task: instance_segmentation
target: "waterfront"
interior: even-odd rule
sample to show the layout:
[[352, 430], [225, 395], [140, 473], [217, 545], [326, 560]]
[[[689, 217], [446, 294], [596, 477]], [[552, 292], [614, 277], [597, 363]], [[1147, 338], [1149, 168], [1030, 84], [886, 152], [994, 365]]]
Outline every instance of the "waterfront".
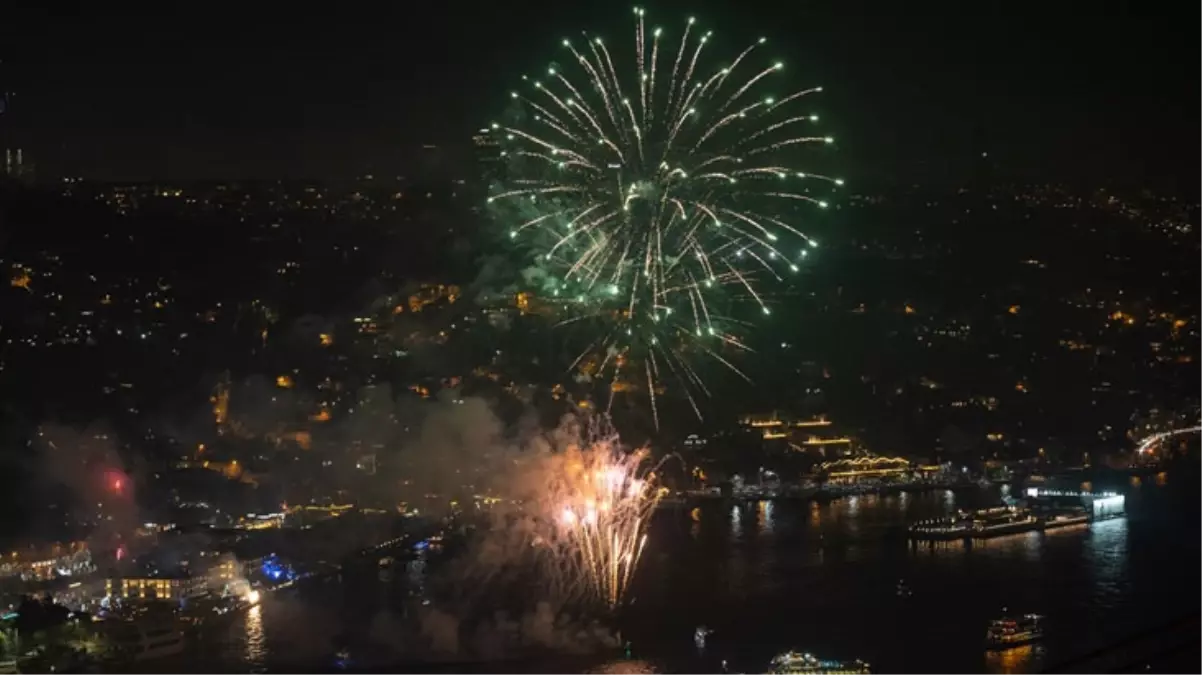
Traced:
[[[589, 664], [603, 670], [716, 671], [724, 658], [733, 671], [760, 672], [773, 655], [795, 648], [833, 659], [865, 659], [878, 672], [1026, 672], [1059, 668], [1101, 647], [1198, 611], [1200, 556], [1197, 475], [1159, 485], [1154, 477], [1126, 486], [1128, 517], [1084, 526], [1018, 534], [968, 545], [962, 542], [910, 545], [906, 539], [906, 523], [996, 502], [1000, 488], [856, 496], [830, 502], [717, 502], [692, 510], [668, 510], [658, 514], [623, 624], [637, 663], [594, 661]], [[391, 584], [375, 578], [323, 583], [297, 593], [276, 594], [199, 645], [186, 670], [321, 670], [329, 667], [336, 636], [351, 631], [369, 636], [374, 643], [399, 645], [387, 658], [406, 661], [405, 621], [387, 599]], [[1005, 607], [1014, 612], [1038, 612], [1047, 616], [1046, 638], [1038, 645], [987, 656], [983, 643], [985, 625]], [[573, 670], [582, 662], [548, 659], [545, 666], [524, 662], [516, 669]], [[703, 653], [693, 645], [693, 630], [702, 623], [714, 630]], [[913, 592], [911, 597], [899, 597], [895, 589], [902, 578]]]

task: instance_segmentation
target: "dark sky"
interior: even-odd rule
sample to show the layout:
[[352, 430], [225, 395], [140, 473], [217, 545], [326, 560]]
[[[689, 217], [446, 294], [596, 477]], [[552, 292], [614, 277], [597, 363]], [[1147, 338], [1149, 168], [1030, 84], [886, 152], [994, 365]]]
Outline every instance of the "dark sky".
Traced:
[[[424, 2], [243, 3], [44, 3], [41, 9], [7, 9], [0, 25], [0, 79], [18, 93], [1, 133], [21, 138], [45, 174], [76, 173], [91, 177], [342, 177], [366, 172], [403, 173], [420, 143], [465, 146], [472, 130], [501, 111], [521, 72], [540, 70], [559, 55], [558, 40], [585, 29], [633, 45], [633, 22], [629, 4], [592, 0], [501, 3], [428, 0]], [[763, 34], [788, 65], [792, 82], [826, 86], [821, 108], [849, 177], [922, 179], [964, 174], [986, 150], [1003, 176], [1159, 184], [1172, 179], [1196, 193], [1199, 167], [1198, 3], [1000, 2], [729, 1], [646, 2], [649, 20], [677, 32], [690, 12], [731, 52]]]

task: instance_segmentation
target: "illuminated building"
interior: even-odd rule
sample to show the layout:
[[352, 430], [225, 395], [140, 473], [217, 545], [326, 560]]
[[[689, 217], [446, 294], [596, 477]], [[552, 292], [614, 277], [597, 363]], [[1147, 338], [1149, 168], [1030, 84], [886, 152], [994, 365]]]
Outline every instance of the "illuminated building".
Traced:
[[41, 549], [29, 549], [21, 551], [13, 551], [6, 555], [0, 557], [0, 577], [19, 577], [23, 580], [50, 580], [58, 576], [71, 576], [87, 573], [94, 569], [90, 550], [84, 542], [74, 542], [67, 544], [57, 544]]
[[853, 450], [853, 441], [850, 437], [831, 434], [832, 421], [823, 416], [800, 420], [795, 420], [775, 412], [768, 414], [745, 415], [739, 422], [748, 431], [758, 436], [766, 443], [778, 443], [792, 451], [815, 453], [825, 458], [848, 456]]
[[169, 601], [178, 603], [186, 598], [202, 594], [205, 590], [204, 580], [181, 576], [155, 576], [151, 577], [126, 577], [105, 579], [105, 596], [131, 602]]
[[907, 459], [891, 457], [865, 456], [854, 458], [847, 458], [821, 463], [816, 468], [816, 472], [826, 475], [827, 482], [838, 484], [854, 483], [864, 479], [879, 479], [887, 477], [900, 477], [911, 471], [910, 463]]
[[252, 530], [275, 529], [283, 526], [286, 514], [282, 512], [277, 513], [261, 514], [248, 514], [238, 519], [236, 526], [239, 529]]

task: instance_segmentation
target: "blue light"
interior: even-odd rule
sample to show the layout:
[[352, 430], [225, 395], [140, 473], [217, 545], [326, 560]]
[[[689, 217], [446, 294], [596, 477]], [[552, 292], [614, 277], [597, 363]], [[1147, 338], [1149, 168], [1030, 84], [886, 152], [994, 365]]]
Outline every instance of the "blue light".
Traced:
[[422, 540], [415, 543], [413, 547], [414, 550], [424, 550], [429, 547], [429, 543], [425, 540]]
[[295, 572], [288, 566], [279, 562], [277, 557], [271, 556], [262, 563], [261, 570], [264, 575], [270, 579], [278, 581], [283, 578], [290, 580], [295, 578]]

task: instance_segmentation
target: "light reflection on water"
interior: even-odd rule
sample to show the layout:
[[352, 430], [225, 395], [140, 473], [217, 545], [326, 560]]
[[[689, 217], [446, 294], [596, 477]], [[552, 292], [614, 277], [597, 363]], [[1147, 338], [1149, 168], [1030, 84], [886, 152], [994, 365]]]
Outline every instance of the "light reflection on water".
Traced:
[[1004, 650], [990, 651], [986, 652], [986, 671], [990, 673], [1009, 674], [1038, 672], [1041, 668], [1045, 651], [1042, 646], [1027, 644]]
[[255, 665], [262, 665], [266, 660], [267, 655], [266, 642], [264, 631], [261, 605], [256, 605], [248, 609], [245, 624], [246, 631], [245, 642], [245, 658], [248, 663]]
[[[1132, 633], [1117, 618], [1171, 616], [1173, 601], [1195, 611], [1199, 580], [1165, 561], [1185, 560], [1184, 569], [1200, 564], [1195, 529], [1190, 549], [1178, 525], [1165, 524], [1164, 513], [1146, 514], [1156, 500], [1147, 495], [1127, 500], [1134, 517], [1039, 533], [1025, 533], [967, 544], [957, 541], [910, 546], [904, 536], [907, 522], [987, 505], [1001, 496], [997, 488], [986, 491], [909, 493], [822, 502], [712, 502], [689, 511], [657, 516], [633, 594], [639, 597], [624, 635], [635, 643], [634, 656], [659, 658], [660, 653], [692, 652], [693, 628], [702, 623], [714, 629], [707, 651], [714, 663], [683, 665], [670, 661], [615, 661], [591, 672], [717, 671], [717, 660], [730, 658], [732, 671], [759, 672], [775, 653], [795, 648], [836, 659], [863, 658], [880, 671], [1028, 672], [1056, 666], [1104, 640]], [[327, 637], [344, 628], [327, 606], [297, 597], [289, 602], [307, 607], [284, 612], [264, 606], [257, 630], [248, 614], [245, 629], [231, 632], [239, 648], [228, 650], [247, 665], [290, 658], [294, 649], [323, 641], [286, 638], [302, 621]], [[994, 653], [984, 652], [984, 627], [1005, 608], [1047, 615], [1046, 637], [1041, 645]], [[410, 564], [406, 576], [412, 586], [424, 586], [424, 565]], [[902, 599], [895, 590], [901, 578], [914, 593]], [[1152, 481], [1143, 481], [1142, 491], [1158, 492]], [[262, 643], [252, 650], [256, 629]]]
[[775, 526], [773, 518], [774, 502], [771, 500], [762, 500], [757, 503], [757, 525], [761, 532], [766, 535], [772, 534]]
[[622, 660], [606, 663], [587, 672], [599, 675], [641, 675], [654, 673], [658, 672], [651, 662], [636, 660]]
[[1127, 565], [1128, 559], [1128, 524], [1126, 519], [1116, 519], [1092, 524], [1087, 536], [1085, 552], [1086, 566], [1086, 573], [1092, 576], [1098, 593], [1110, 601], [1115, 601], [1128, 591]]

